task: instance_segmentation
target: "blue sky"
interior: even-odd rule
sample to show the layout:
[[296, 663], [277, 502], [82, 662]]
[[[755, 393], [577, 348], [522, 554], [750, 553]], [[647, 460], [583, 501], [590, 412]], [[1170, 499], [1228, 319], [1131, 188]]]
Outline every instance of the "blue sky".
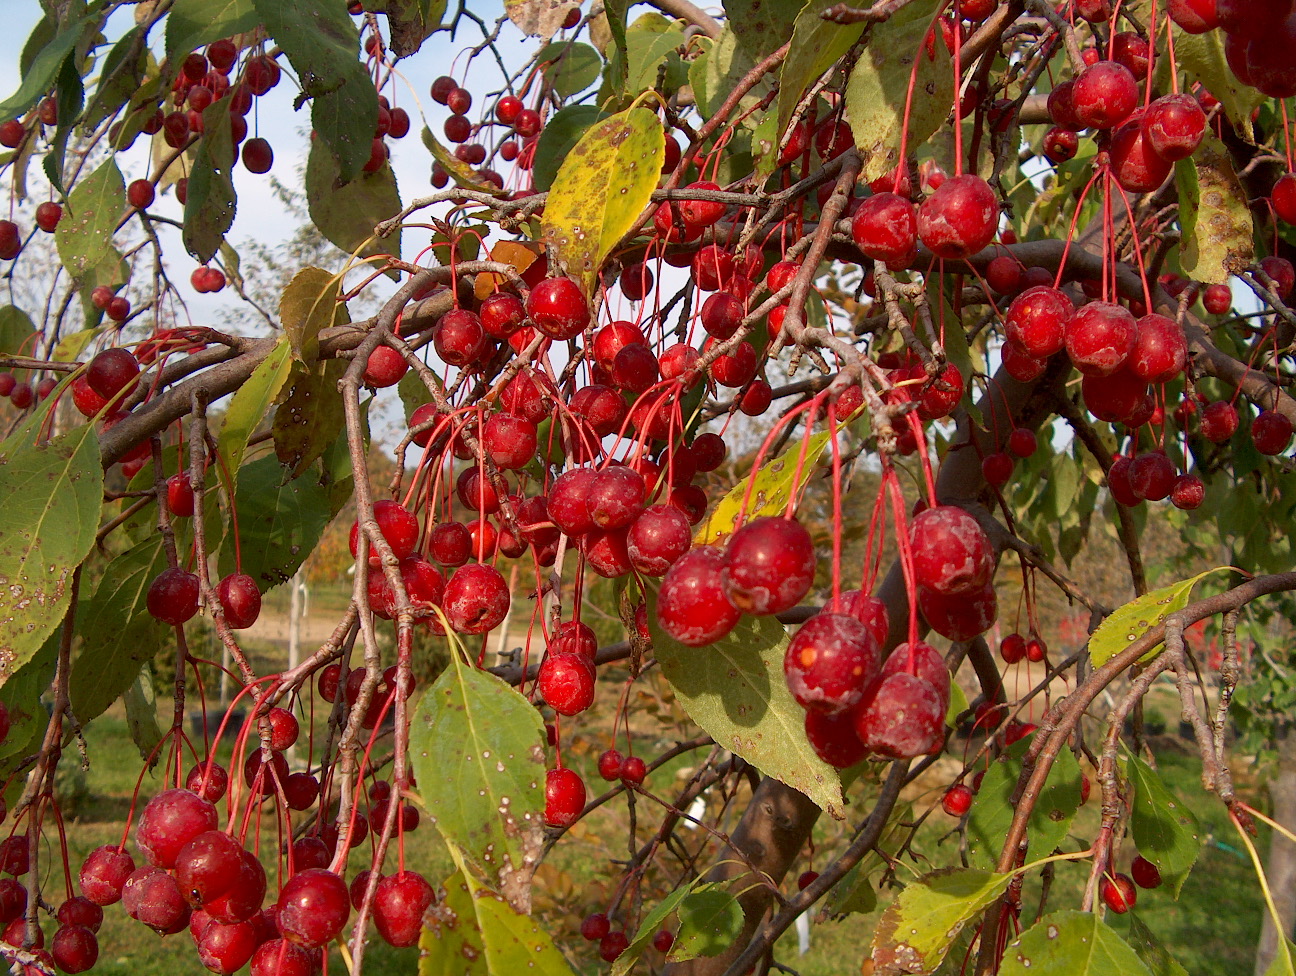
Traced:
[[[431, 158], [417, 136], [425, 120], [438, 135], [447, 112], [427, 95], [433, 78], [446, 72], [465, 80], [464, 63], [452, 65], [459, 51], [481, 39], [477, 26], [465, 21], [456, 44], [446, 32], [433, 35], [418, 53], [397, 64], [395, 103], [406, 108], [412, 119], [411, 133], [401, 141], [390, 140], [392, 162], [403, 201], [430, 192]], [[309, 105], [294, 113], [292, 106], [295, 88], [288, 77], [256, 106], [258, 132], [271, 140], [275, 154], [274, 175], [289, 185], [298, 185], [306, 157]], [[235, 176], [239, 212], [228, 240], [237, 249], [251, 240], [269, 244], [291, 237], [297, 224], [272, 195], [267, 178], [251, 174], [240, 168]], [[19, 85], [19, 57], [25, 40], [42, 14], [38, 0], [3, 0], [9, 28], [0, 34], [0, 98], [9, 94]], [[468, 71], [467, 85], [475, 94], [471, 117], [477, 118], [484, 107], [483, 93], [502, 87], [498, 67], [487, 52]], [[498, 44], [506, 64], [521, 64], [536, 46], [507, 23]], [[128, 181], [148, 174], [147, 142], [141, 139], [136, 148], [118, 157]], [[187, 286], [188, 274], [196, 265], [176, 239], [167, 254], [172, 279]], [[236, 299], [227, 292], [215, 297], [199, 296], [185, 291], [194, 319]], [[107, 33], [111, 42], [133, 23], [133, 6], [125, 6], [110, 20]], [[178, 219], [181, 208], [173, 196], [160, 197], [152, 210]], [[503, 11], [502, 2], [494, 0], [473, 8], [490, 25]], [[412, 232], [407, 235], [405, 258], [412, 258], [425, 243]], [[155, 52], [161, 50], [161, 24], [151, 35]], [[34, 183], [32, 189], [38, 200], [45, 190]]]

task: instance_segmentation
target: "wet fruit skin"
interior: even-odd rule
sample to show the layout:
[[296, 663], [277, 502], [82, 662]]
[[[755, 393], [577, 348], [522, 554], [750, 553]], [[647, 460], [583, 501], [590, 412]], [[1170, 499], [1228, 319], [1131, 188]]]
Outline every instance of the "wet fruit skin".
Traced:
[[136, 834], [137, 847], [154, 866], [167, 869], [174, 868], [179, 851], [192, 839], [203, 832], [217, 829], [218, 819], [215, 807], [206, 800], [184, 789], [172, 789], [159, 794], [149, 801], [141, 815]]
[[283, 886], [278, 901], [277, 925], [284, 938], [306, 948], [318, 947], [332, 940], [343, 929], [351, 909], [346, 883], [334, 873], [321, 869], [310, 869], [294, 876]]
[[973, 799], [973, 792], [969, 786], [962, 784], [956, 784], [948, 789], [942, 799], [942, 806], [946, 813], [954, 817], [962, 817], [971, 807]]
[[380, 880], [375, 891], [373, 908], [375, 924], [384, 940], [395, 947], [408, 947], [417, 944], [422, 928], [423, 915], [435, 900], [433, 888], [421, 875], [411, 871], [401, 871]]

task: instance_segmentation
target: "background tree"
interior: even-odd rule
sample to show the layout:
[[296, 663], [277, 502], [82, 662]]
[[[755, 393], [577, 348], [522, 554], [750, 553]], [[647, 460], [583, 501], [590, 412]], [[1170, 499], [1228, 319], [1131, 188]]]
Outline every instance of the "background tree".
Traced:
[[[1213, 925], [1229, 925], [1212, 882], [1189, 877], [1207, 842], [1256, 869], [1243, 897], [1269, 917], [1255, 971], [1291, 973], [1293, 777], [1279, 761], [1269, 804], [1245, 760], [1284, 750], [1293, 566], [1291, 226], [1296, 220], [1289, 123], [1296, 21], [1290, 0], [879, 0], [865, 9], [825, 0], [735, 0], [715, 15], [683, 0], [582, 7], [571, 0], [516, 0], [499, 13], [427, 0], [187, 0], [126, 4], [43, 4], [0, 121], [13, 212], [0, 226], [11, 303], [0, 311], [0, 704], [7, 837], [0, 841], [0, 955], [25, 973], [89, 971], [121, 915], [170, 937], [168, 966], [283, 976], [320, 970], [559, 974], [608, 966], [730, 976], [788, 966], [783, 934], [810, 909], [867, 938], [869, 973], [1177, 974], [1204, 939], [1153, 927], [1130, 909], [1205, 885]], [[121, 759], [93, 730], [118, 717], [139, 749], [110, 838], [76, 822], [90, 787], [58, 775], [75, 749], [92, 772]], [[308, 658], [289, 667], [264, 630], [300, 569], [334, 598]], [[311, 118], [300, 172], [282, 176], [294, 141], [271, 120], [288, 105]], [[395, 167], [426, 149], [433, 193], [400, 192]], [[1183, 761], [1164, 716], [1178, 715], [1205, 793], [1171, 778]], [[299, 230], [278, 246], [264, 230], [270, 212]], [[1252, 837], [1272, 831], [1269, 873]]]

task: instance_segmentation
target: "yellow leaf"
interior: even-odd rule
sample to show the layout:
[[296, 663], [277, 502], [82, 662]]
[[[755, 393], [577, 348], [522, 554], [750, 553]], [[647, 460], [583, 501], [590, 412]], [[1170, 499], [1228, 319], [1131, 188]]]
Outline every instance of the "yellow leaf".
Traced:
[[542, 224], [544, 240], [552, 245], [568, 273], [583, 283], [586, 293], [590, 294], [603, 260], [651, 200], [664, 157], [664, 133], [658, 117], [646, 109], [633, 108], [605, 119], [589, 129], [565, 158], [547, 198]]
[[760, 517], [782, 514], [794, 492], [799, 492], [814, 472], [817, 463], [830, 439], [830, 434], [826, 431], [811, 435], [798, 481], [798, 460], [803, 446], [799, 442], [778, 458], [765, 464], [756, 472], [744, 479], [719, 501], [695, 534], [695, 544], [720, 544], [734, 529], [747, 493], [749, 483], [754, 481], [749, 509], [746, 514], [747, 521]]

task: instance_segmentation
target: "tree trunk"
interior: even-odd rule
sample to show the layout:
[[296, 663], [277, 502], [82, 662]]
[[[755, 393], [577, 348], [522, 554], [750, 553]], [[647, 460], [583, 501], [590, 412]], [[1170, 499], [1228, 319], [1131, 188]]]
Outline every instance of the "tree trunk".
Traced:
[[[1296, 844], [1275, 830], [1272, 835], [1265, 871], [1282, 927], [1282, 938], [1290, 937], [1296, 914]], [[1296, 833], [1296, 757], [1290, 752], [1291, 736], [1285, 736], [1279, 747], [1282, 758], [1276, 775], [1268, 785], [1273, 807], [1272, 816], [1280, 825]], [[1255, 976], [1264, 976], [1276, 954], [1280, 935], [1271, 915], [1266, 910], [1256, 955]]]
[[[780, 882], [804, 847], [820, 811], [804, 794], [770, 777], [764, 777], [755, 792], [747, 810], [731, 837], [732, 844], [775, 883]], [[714, 958], [701, 958], [666, 967], [671, 976], [711, 976], [724, 972], [751, 940], [771, 903], [770, 891], [729, 851], [721, 850], [720, 855], [726, 859], [707, 875], [709, 881], [732, 880], [731, 888], [735, 893], [747, 889], [738, 898], [744, 913], [743, 930], [729, 950]]]

